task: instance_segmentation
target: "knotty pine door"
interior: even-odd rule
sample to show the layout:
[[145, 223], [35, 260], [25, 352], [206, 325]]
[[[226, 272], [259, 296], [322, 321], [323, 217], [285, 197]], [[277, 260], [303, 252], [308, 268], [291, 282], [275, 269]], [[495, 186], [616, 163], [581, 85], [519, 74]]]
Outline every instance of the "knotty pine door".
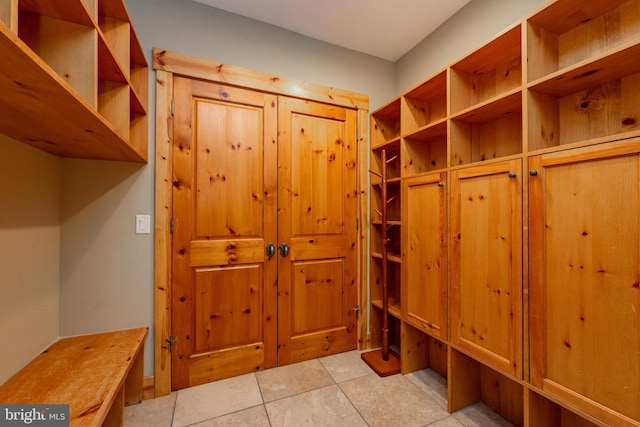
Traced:
[[356, 298], [356, 114], [352, 110], [190, 79], [175, 78], [173, 225], [172, 337], [176, 340], [172, 349], [172, 390], [178, 389], [245, 373], [354, 349], [357, 343]]

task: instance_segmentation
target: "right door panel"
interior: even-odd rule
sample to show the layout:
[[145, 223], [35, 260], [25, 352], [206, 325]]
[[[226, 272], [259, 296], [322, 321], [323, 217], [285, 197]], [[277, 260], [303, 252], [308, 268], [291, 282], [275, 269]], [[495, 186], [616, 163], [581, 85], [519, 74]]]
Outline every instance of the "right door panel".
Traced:
[[[640, 161], [638, 141], [582, 149], [570, 150], [531, 158], [529, 164], [532, 175], [530, 179], [530, 292], [531, 360], [531, 381], [533, 385], [562, 397], [589, 412], [618, 425], [625, 416], [640, 422], [640, 261]], [[609, 409], [619, 412], [623, 418], [613, 415]]]

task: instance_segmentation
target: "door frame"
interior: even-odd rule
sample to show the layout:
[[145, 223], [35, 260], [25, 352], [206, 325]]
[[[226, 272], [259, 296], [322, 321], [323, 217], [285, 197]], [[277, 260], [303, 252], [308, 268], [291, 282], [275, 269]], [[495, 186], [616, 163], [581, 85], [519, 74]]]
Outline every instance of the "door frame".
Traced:
[[156, 397], [167, 395], [171, 392], [171, 358], [167, 341], [171, 332], [171, 285], [172, 281], [171, 260], [171, 235], [172, 189], [173, 163], [171, 147], [173, 143], [172, 120], [173, 76], [177, 75], [205, 80], [274, 94], [320, 102], [353, 109], [357, 111], [358, 177], [357, 181], [358, 199], [357, 220], [359, 224], [357, 244], [357, 259], [358, 303], [361, 308], [358, 324], [358, 349], [368, 348], [367, 309], [368, 289], [366, 277], [366, 243], [368, 235], [368, 228], [362, 219], [367, 219], [368, 157], [369, 148], [368, 133], [368, 117], [369, 99], [366, 95], [279, 76], [154, 48], [153, 53], [153, 67], [156, 72], [155, 200], [154, 215], [154, 393]]

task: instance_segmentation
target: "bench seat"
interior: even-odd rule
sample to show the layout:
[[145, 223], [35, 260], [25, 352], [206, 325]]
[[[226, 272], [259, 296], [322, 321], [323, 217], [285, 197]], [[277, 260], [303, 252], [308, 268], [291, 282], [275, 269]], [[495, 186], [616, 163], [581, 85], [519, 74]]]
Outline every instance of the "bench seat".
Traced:
[[143, 344], [149, 328], [141, 328], [71, 337], [60, 338], [0, 387], [0, 404], [70, 404], [70, 426], [123, 426], [123, 405], [142, 402], [142, 383], [144, 351]]

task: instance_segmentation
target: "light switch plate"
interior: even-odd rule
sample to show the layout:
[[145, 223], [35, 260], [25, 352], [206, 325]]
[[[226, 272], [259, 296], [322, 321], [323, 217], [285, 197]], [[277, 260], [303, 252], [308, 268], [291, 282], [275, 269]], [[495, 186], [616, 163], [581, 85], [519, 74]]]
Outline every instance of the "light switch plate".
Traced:
[[136, 215], [136, 222], [135, 233], [138, 234], [150, 234], [150, 215]]

